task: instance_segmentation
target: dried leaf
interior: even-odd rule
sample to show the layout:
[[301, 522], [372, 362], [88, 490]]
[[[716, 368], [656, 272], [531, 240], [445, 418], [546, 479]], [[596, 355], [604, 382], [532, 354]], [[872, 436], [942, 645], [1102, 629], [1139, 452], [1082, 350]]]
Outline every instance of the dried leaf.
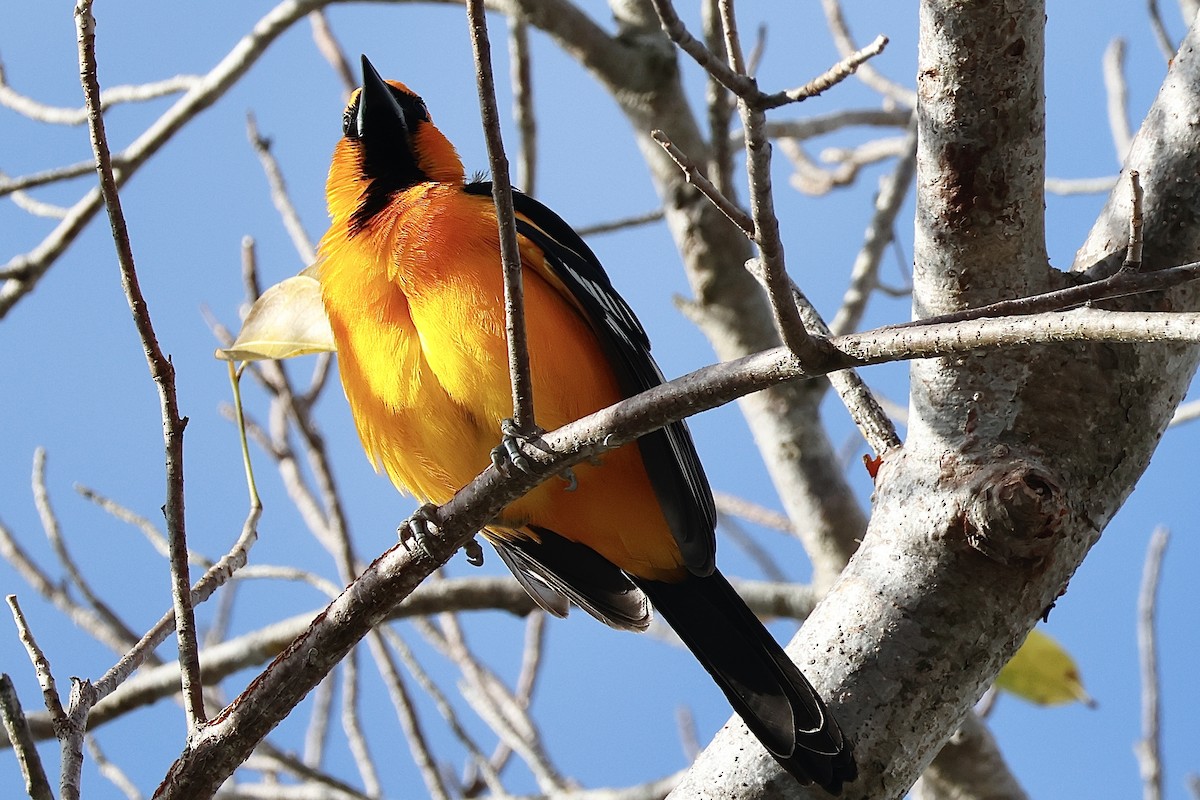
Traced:
[[319, 283], [315, 276], [315, 270], [311, 267], [300, 274], [272, 286], [263, 293], [251, 308], [234, 343], [228, 348], [216, 350], [216, 358], [235, 361], [250, 361], [268, 359], [284, 359], [305, 354], [336, 351], [332, 332], [322, 302]]

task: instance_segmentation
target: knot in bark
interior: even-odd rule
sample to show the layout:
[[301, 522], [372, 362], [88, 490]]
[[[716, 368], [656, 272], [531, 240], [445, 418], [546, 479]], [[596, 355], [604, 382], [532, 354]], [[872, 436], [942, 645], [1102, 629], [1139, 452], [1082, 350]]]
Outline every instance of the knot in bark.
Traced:
[[1064, 491], [1045, 469], [1024, 460], [1005, 460], [1002, 464], [982, 467], [972, 478], [973, 489], [963, 511], [963, 527], [968, 544], [990, 558], [1004, 564], [1017, 562], [1038, 563], [1052, 552], [1056, 541], [1056, 535], [1068, 511]]

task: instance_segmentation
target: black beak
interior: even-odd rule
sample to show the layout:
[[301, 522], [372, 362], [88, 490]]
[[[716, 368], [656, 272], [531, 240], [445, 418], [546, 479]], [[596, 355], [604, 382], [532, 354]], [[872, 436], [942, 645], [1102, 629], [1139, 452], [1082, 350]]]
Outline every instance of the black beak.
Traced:
[[357, 137], [369, 145], [370, 140], [395, 143], [398, 137], [406, 135], [410, 132], [401, 106], [395, 97], [392, 89], [384, 80], [364, 54], [362, 60], [363, 81], [355, 124]]
[[421, 167], [419, 155], [415, 150], [414, 136], [422, 124], [429, 121], [421, 98], [397, 90], [383, 79], [364, 54], [362, 58], [363, 83], [356, 105], [347, 111], [354, 116], [344, 121], [346, 137], [358, 141], [362, 160], [361, 165], [364, 177], [371, 179], [365, 199], [355, 215], [356, 225], [360, 225], [386, 205], [394, 192], [405, 189], [428, 179]]

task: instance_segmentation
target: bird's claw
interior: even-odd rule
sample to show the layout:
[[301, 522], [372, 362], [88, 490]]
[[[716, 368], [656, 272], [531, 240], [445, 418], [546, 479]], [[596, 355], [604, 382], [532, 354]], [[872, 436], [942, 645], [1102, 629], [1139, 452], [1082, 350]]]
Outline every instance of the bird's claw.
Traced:
[[427, 502], [415, 510], [412, 515], [402, 522], [397, 529], [397, 535], [402, 545], [409, 549], [415, 545], [427, 553], [431, 552], [429, 539], [438, 528], [439, 508], [435, 505]]
[[[527, 445], [544, 449], [541, 437], [545, 431], [537, 426], [528, 431], [520, 430], [512, 418], [506, 418], [501, 421], [501, 443], [491, 450], [491, 459], [494, 466], [506, 477], [511, 476], [512, 467], [527, 475], [533, 475], [537, 466], [524, 452], [523, 448]], [[578, 481], [573, 471], [568, 468], [557, 475], [568, 484], [564, 489], [569, 492], [577, 490]]]
[[467, 560], [470, 565], [476, 567], [481, 567], [484, 563], [484, 553], [482, 548], [478, 541], [473, 538], [463, 545], [463, 549]]
[[537, 465], [526, 456], [522, 448], [526, 445], [537, 445], [544, 431], [536, 427], [528, 431], [520, 430], [512, 418], [505, 418], [501, 423], [501, 443], [491, 450], [491, 458], [493, 465], [503, 474], [507, 476], [511, 474], [510, 468], [514, 467], [519, 471], [526, 474], [534, 474]]

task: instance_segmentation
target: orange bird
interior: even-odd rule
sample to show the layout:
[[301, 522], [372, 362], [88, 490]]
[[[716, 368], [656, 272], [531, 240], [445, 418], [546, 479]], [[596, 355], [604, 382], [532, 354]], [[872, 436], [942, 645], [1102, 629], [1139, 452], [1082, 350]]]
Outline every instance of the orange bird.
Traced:
[[[424, 502], [442, 504], [489, 465], [501, 421], [512, 414], [497, 222], [489, 182], [467, 181], [455, 148], [433, 124], [423, 100], [401, 83], [383, 80], [364, 56], [364, 84], [350, 99], [328, 177], [327, 195], [332, 224], [320, 243], [320, 283], [337, 346], [341, 379], [367, 456], [399, 486]], [[766, 749], [796, 778], [837, 793], [857, 772], [850, 745], [813, 688], [715, 567], [715, 515], [711, 493], [687, 429], [681, 421], [574, 468], [575, 486], [551, 480], [508, 506], [482, 533], [533, 598], [552, 615], [565, 616], [569, 600], [615, 629], [644, 630], [650, 622], [648, 600], [701, 662]], [[662, 382], [644, 330], [587, 245], [563, 220], [536, 200], [514, 191], [523, 275], [534, 402], [538, 424], [551, 430]]]

